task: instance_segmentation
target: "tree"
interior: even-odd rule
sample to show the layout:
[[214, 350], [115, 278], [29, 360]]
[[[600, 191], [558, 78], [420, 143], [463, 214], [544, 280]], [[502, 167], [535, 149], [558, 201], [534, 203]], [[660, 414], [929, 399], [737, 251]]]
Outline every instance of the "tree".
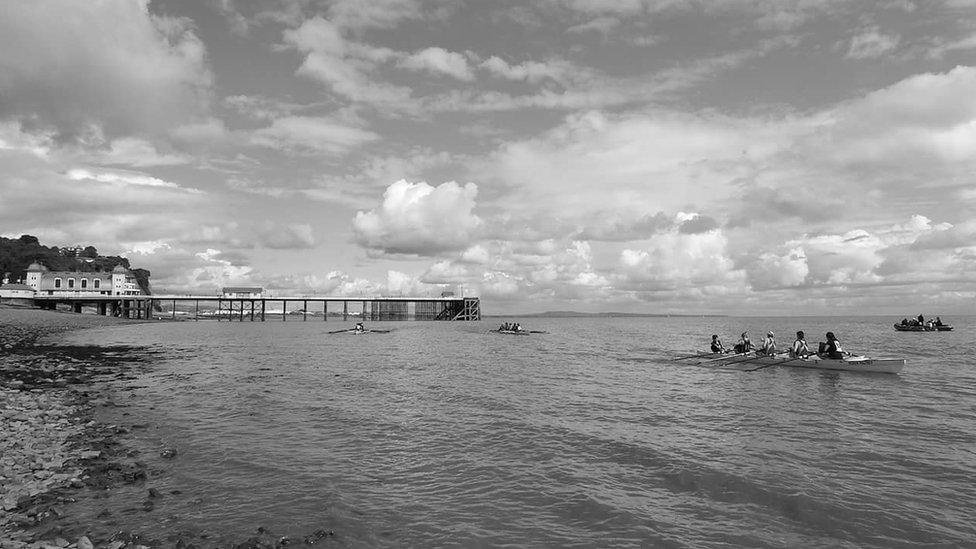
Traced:
[[95, 247], [91, 246], [86, 246], [82, 252], [78, 257], [87, 258], [91, 258], [93, 259], [98, 257], [98, 253]]

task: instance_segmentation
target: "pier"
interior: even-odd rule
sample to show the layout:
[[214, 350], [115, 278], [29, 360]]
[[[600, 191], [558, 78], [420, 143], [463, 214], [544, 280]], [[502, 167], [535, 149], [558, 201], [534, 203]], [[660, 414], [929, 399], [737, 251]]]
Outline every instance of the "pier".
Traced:
[[39, 295], [32, 298], [34, 304], [44, 309], [57, 309], [59, 305], [68, 305], [75, 313], [81, 313], [85, 307], [93, 308], [97, 314], [134, 319], [149, 319], [243, 321], [287, 320], [292, 319], [304, 321], [321, 317], [321, 321], [355, 318], [365, 321], [476, 321], [481, 319], [480, 299], [476, 297], [377, 297], [365, 298], [302, 296], [298, 297], [251, 297], [152, 295], [127, 296], [91, 295]]

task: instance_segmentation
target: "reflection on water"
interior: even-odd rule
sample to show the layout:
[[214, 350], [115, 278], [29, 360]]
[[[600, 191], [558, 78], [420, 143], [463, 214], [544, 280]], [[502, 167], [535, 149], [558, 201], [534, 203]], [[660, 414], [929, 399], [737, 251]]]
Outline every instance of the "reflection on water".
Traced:
[[[121, 327], [78, 333], [75, 340], [103, 344], [146, 344], [164, 357], [135, 385], [124, 422], [148, 422], [151, 428], [133, 431], [134, 443], [153, 457], [164, 445], [179, 448], [178, 460], [154, 460], [152, 484], [164, 495], [151, 513], [125, 510], [127, 496], [136, 507], [138, 491], [78, 510], [106, 528], [123, 526], [161, 537], [178, 530], [206, 531], [215, 543], [253, 531], [258, 526], [299, 536], [320, 528], [334, 529], [337, 546], [681, 546], [813, 546], [890, 547], [922, 544], [963, 545], [976, 538], [976, 533], [964, 510], [976, 507], [973, 412], [976, 407], [976, 365], [969, 359], [975, 318], [955, 320], [956, 332], [894, 333], [889, 319], [758, 318], [526, 319], [523, 326], [550, 332], [520, 338], [485, 332], [498, 323], [385, 323], [390, 334], [325, 334], [337, 323], [180, 323]], [[728, 341], [745, 329], [757, 335], [771, 329], [785, 335], [803, 328], [813, 345], [828, 329], [837, 333], [848, 350], [909, 359], [900, 376], [778, 368], [740, 373], [673, 361], [671, 351], [704, 348], [713, 332]], [[123, 508], [99, 519], [105, 504]]]

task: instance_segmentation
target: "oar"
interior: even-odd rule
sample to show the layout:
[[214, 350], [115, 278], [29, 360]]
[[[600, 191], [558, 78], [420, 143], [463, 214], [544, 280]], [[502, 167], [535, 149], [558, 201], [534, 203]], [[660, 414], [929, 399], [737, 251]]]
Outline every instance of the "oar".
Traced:
[[347, 332], [356, 331], [353, 329], [342, 329], [344, 330], [339, 330], [327, 332], [329, 334], [334, 334]]
[[750, 355], [751, 351], [748, 352], [729, 355], [717, 358], [703, 360], [698, 364], [703, 364], [725, 360], [732, 359], [739, 357], [743, 357], [752, 358], [752, 357], [746, 355]]
[[734, 364], [742, 363], [746, 363], [752, 360], [759, 358], [759, 355], [749, 355], [742, 358], [733, 360], [726, 362], [718, 364], [718, 367], [722, 367]]
[[673, 358], [672, 361], [677, 361], [684, 360], [692, 358], [704, 358], [710, 355], [703, 353], [697, 353], [695, 354], [678, 356]]
[[795, 361], [804, 359], [801, 357], [795, 357], [793, 358], [787, 358], [779, 362], [765, 364], [761, 364], [754, 368], [745, 371], [751, 372], [756, 371], [773, 366], [777, 366], [789, 363]]

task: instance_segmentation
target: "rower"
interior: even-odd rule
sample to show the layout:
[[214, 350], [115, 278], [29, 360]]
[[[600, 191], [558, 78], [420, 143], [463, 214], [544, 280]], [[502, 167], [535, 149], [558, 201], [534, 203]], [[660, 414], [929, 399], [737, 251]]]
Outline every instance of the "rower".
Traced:
[[804, 333], [802, 330], [796, 332], [796, 338], [790, 350], [790, 358], [805, 358], [811, 354], [806, 342]]
[[751, 342], [748, 336], [747, 332], [743, 332], [738, 343], [733, 347], [735, 353], [740, 354], [748, 352], [754, 349], [754, 347]]
[[827, 332], [826, 335], [827, 342], [821, 342], [818, 354], [825, 355], [829, 358], [834, 359], [844, 359], [844, 352], [839, 341], [832, 332]]
[[766, 337], [763, 341], [762, 345], [758, 353], [770, 356], [774, 355], [776, 351], [776, 344], [774, 338], [774, 334], [772, 331], [768, 331]]
[[712, 335], [711, 348], [712, 353], [722, 353], [726, 352], [726, 351], [721, 341], [717, 335]]
[[354, 331], [358, 333], [360, 333], [365, 332], [365, 328], [363, 322], [358, 322], [355, 327]]

